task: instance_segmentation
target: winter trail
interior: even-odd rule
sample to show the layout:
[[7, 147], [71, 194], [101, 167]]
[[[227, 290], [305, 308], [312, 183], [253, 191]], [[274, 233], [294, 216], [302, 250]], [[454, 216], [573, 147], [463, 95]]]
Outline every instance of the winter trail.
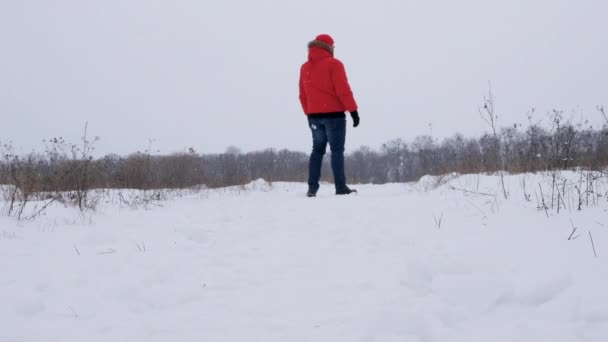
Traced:
[[[463, 194], [444, 185], [427, 192], [424, 183], [357, 186], [360, 195], [334, 196], [326, 183], [314, 199], [304, 197], [305, 184], [256, 183], [243, 190], [235, 189], [175, 199], [150, 210], [132, 210], [109, 204], [85, 224], [74, 219], [73, 211], [57, 207], [41, 220], [19, 224], [7, 218], [0, 219], [1, 230], [12, 238], [0, 238], [0, 321], [7, 323], [0, 332], [0, 341], [108, 341], [169, 341], [178, 340], [239, 341], [536, 341], [601, 341], [608, 337], [608, 275], [604, 258], [594, 258], [587, 241], [582, 237], [568, 242], [570, 219], [582, 225], [607, 217], [600, 207], [548, 218], [531, 205], [517, 200], [503, 201]], [[608, 230], [592, 229], [600, 254], [607, 250]], [[496, 177], [482, 178], [482, 190], [495, 190]], [[472, 188], [472, 180], [462, 176], [450, 184]]]

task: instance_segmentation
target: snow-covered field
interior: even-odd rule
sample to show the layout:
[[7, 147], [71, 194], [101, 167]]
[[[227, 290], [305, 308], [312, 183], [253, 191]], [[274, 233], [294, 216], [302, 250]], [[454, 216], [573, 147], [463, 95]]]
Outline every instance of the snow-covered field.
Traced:
[[469, 175], [454, 178], [436, 187], [436, 179], [428, 176], [416, 184], [358, 185], [359, 196], [335, 197], [330, 185], [323, 185], [318, 198], [305, 198], [305, 184], [255, 182], [247, 187], [197, 193], [165, 201], [144, 211], [107, 203], [95, 213], [81, 216], [75, 208], [52, 207], [38, 220], [17, 222], [14, 218], [0, 217], [0, 341], [147, 341], [292, 341], [371, 342], [420, 341], [425, 342], [608, 341], [608, 220], [606, 198], [598, 205], [578, 212], [568, 197], [560, 214], [537, 209], [538, 181], [528, 177], [529, 202], [524, 199], [520, 176], [507, 177], [511, 199], [484, 195], [499, 192], [498, 177]]

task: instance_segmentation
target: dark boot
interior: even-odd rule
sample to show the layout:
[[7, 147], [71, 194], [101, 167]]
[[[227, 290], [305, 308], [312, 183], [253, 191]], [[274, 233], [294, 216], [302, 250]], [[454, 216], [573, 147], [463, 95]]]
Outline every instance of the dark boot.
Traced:
[[357, 193], [357, 190], [355, 189], [350, 189], [349, 187], [345, 186], [344, 189], [336, 190], [336, 195], [348, 195], [353, 193]]

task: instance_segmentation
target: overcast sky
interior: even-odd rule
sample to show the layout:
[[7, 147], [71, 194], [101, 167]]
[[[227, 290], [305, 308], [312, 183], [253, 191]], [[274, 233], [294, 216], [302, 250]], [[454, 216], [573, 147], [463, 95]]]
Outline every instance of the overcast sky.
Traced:
[[458, 132], [475, 137], [487, 129], [478, 112], [491, 79], [500, 123], [526, 122], [526, 112], [534, 106], [539, 117], [553, 108], [562, 109], [575, 120], [586, 119], [601, 122], [595, 106], [608, 104], [608, 2], [597, 0], [452, 0], [434, 1], [382, 0], [299, 0], [165, 0], [0, 0], [0, 142], [12, 141], [23, 151], [42, 148], [41, 140], [59, 135], [76, 142], [86, 121], [91, 135], [99, 135], [98, 153], [126, 154], [147, 148], [149, 138], [154, 140], [152, 148], [168, 154], [191, 146], [201, 153], [221, 152], [233, 144], [246, 152], [270, 147], [309, 151], [312, 141], [298, 99], [298, 68], [306, 60], [306, 43], [320, 33], [330, 33], [336, 41], [336, 57], [343, 61], [360, 108], [361, 126], [347, 131], [347, 152], [365, 144], [376, 149], [384, 142], [399, 137], [411, 141], [415, 136], [431, 133], [439, 139]]

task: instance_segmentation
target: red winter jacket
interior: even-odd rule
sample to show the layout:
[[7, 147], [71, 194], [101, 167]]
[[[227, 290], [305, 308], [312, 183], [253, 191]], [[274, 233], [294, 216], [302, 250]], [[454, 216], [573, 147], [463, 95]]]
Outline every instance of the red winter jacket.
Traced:
[[303, 110], [306, 115], [349, 111], [350, 112], [357, 110], [357, 105], [349, 84], [343, 63], [334, 57], [329, 47], [322, 44], [316, 44], [314, 41], [310, 43], [308, 61], [302, 65], [301, 69], [299, 85], [299, 96]]

